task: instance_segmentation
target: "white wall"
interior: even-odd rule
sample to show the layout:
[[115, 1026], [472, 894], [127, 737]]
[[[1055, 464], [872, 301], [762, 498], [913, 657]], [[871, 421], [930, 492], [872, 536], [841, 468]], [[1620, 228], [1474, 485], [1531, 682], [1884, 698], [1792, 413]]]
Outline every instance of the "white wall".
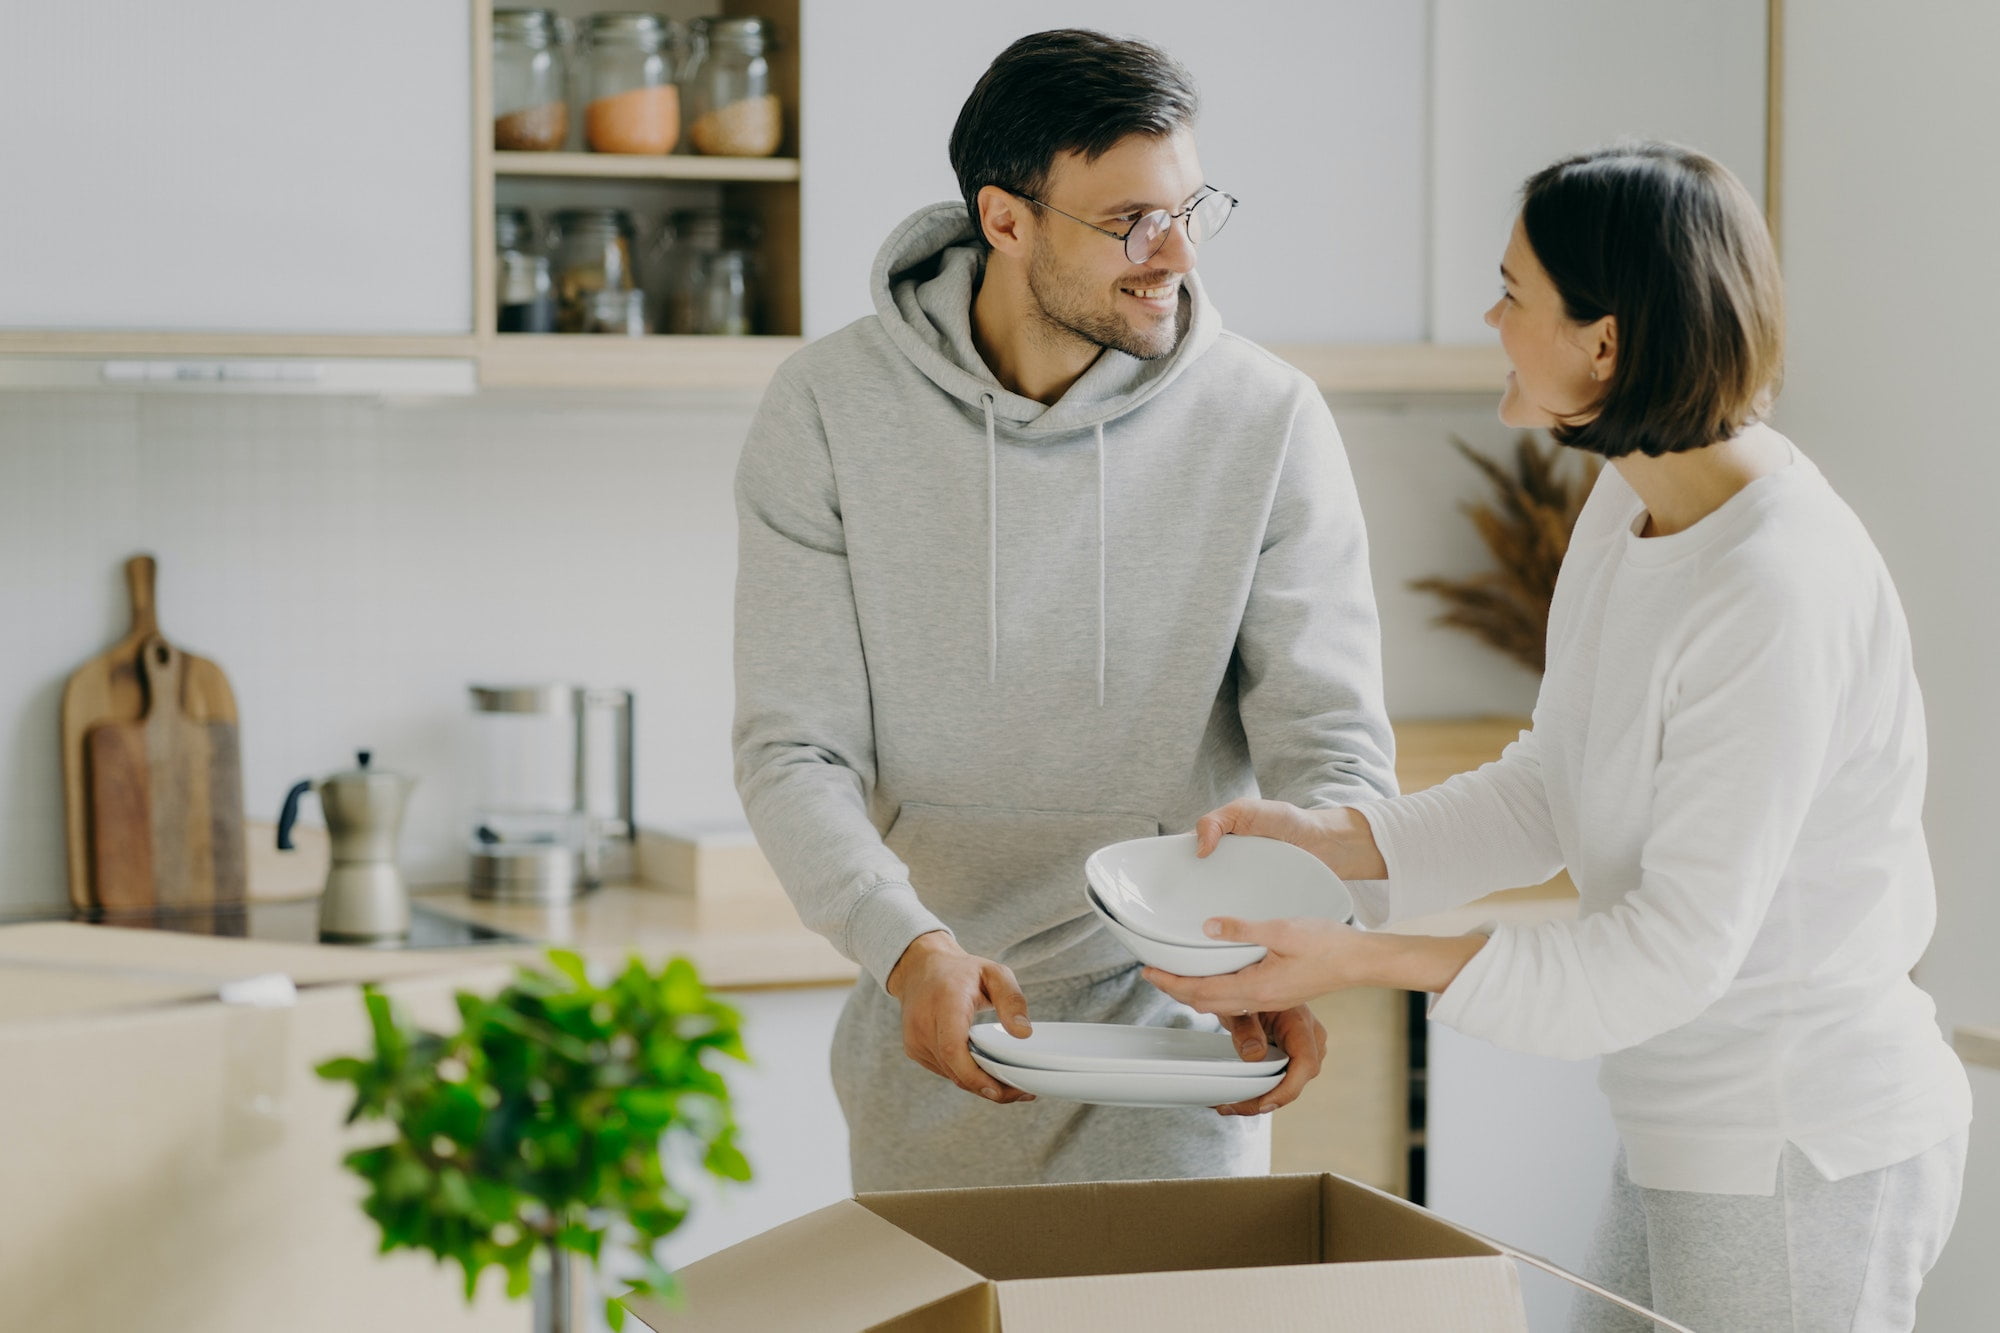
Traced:
[[1433, 339], [1449, 342], [1487, 342], [1480, 316], [1499, 293], [1497, 268], [1525, 176], [1559, 158], [1627, 135], [1670, 139], [1701, 148], [1731, 168], [1760, 199], [1763, 191], [1766, 0], [1601, 0], [1585, 5], [1572, 0], [1433, 0], [1436, 16], [1432, 68], [1435, 236], [1429, 325]]
[[[352, 399], [16, 392], [0, 395], [0, 914], [61, 904], [64, 881], [56, 715], [64, 677], [121, 636], [129, 620], [121, 563], [139, 549], [159, 555], [161, 625], [170, 639], [219, 662], [240, 701], [247, 805], [253, 817], [272, 818], [289, 783], [348, 766], [355, 748], [373, 748], [381, 764], [419, 777], [402, 847], [405, 870], [418, 882], [457, 878], [475, 777], [465, 687], [471, 680], [569, 678], [636, 689], [639, 816], [648, 823], [734, 817], [728, 746], [734, 530], [730, 477], [753, 402], [749, 395], [515, 394], [402, 406]], [[1444, 441], [1454, 432], [1491, 447], [1510, 438], [1483, 399], [1338, 404], [1374, 541], [1393, 711], [1409, 717], [1527, 709], [1533, 679], [1462, 636], [1428, 627], [1432, 606], [1401, 586], [1408, 578], [1476, 569], [1484, 557], [1452, 505], [1478, 483]]]
[[[2000, 785], [1992, 757], [2000, 750], [2000, 653], [1991, 511], [2000, 482], [2000, 431], [1995, 428], [1990, 387], [2000, 356], [2000, 267], [1993, 220], [2000, 215], [2000, 89], [1991, 68], [2000, 44], [2000, 6], [1959, 0], [1912, 0], [1901, 5], [1792, 5], [1787, 14], [1783, 244], [1790, 299], [1790, 369], [1778, 421], [1819, 463], [1868, 525], [1889, 562], [1909, 614], [1930, 722], [1931, 762], [1927, 821], [1938, 885], [1940, 928], [1917, 977], [1938, 999], [1942, 1021], [2000, 1023], [2000, 894], [1996, 894], [1991, 832]], [[1989, 1123], [2000, 1116], [2000, 1078], [1983, 1074], [1962, 1226], [1925, 1293], [1923, 1328], [1947, 1333], [1993, 1327], [1993, 1257], [2000, 1249], [2000, 1145]]]
[[1210, 182], [1244, 200], [1229, 228], [1201, 257], [1201, 273], [1228, 326], [1267, 341], [1397, 341], [1423, 338], [1426, 6], [1344, 0], [1261, 0], [1249, 4], [1159, 3], [1155, 0], [1026, 0], [1006, 6], [939, 6], [929, 0], [873, 0], [865, 6], [802, 5], [807, 152], [813, 164], [805, 182], [805, 329], [821, 335], [873, 310], [866, 283], [875, 254], [890, 230], [921, 205], [959, 197], [948, 159], [948, 140], [960, 108], [981, 73], [1010, 41], [1047, 27], [1082, 26], [1143, 37], [1164, 46], [1190, 68], [1204, 99], [1198, 142]]

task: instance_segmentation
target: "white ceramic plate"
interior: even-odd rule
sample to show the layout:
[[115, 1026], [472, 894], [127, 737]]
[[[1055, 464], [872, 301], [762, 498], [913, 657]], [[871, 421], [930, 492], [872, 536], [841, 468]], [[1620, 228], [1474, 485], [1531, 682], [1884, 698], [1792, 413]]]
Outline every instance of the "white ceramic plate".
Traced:
[[1262, 1096], [1278, 1086], [1284, 1076], [1247, 1077], [1224, 1074], [1153, 1074], [1035, 1069], [996, 1060], [974, 1048], [970, 1055], [981, 1068], [1003, 1084], [1042, 1096], [1094, 1104], [1136, 1107], [1212, 1107], [1236, 1103]]
[[1218, 947], [1201, 931], [1204, 920], [1221, 914], [1248, 920], [1311, 918], [1347, 921], [1354, 907], [1344, 884], [1316, 856], [1288, 843], [1260, 837], [1225, 836], [1209, 858], [1196, 857], [1194, 833], [1128, 840], [1099, 849], [1085, 862], [1086, 877], [1103, 908], [1126, 928], [1162, 942], [1202, 948]]
[[1237, 971], [1262, 960], [1268, 952], [1264, 946], [1208, 941], [1202, 948], [1160, 941], [1131, 929], [1110, 913], [1091, 888], [1086, 885], [1086, 895], [1094, 910], [1110, 932], [1141, 962], [1183, 976], [1214, 976]]
[[1289, 1060], [1285, 1055], [1257, 1061], [1243, 1061], [1227, 1033], [1147, 1026], [1062, 1022], [1036, 1022], [1029, 1038], [1014, 1037], [998, 1023], [977, 1024], [969, 1031], [973, 1049], [1000, 1062], [1020, 1067], [1088, 1073], [1209, 1074], [1241, 1079], [1282, 1074]]

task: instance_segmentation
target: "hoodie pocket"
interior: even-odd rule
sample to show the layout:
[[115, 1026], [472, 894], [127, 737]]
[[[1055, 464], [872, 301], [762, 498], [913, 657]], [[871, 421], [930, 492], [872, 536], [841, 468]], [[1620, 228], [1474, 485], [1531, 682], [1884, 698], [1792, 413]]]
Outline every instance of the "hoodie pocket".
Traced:
[[1158, 819], [1133, 813], [1054, 811], [987, 806], [952, 806], [906, 802], [886, 837], [887, 846], [909, 866], [911, 882], [923, 903], [952, 929], [962, 948], [1009, 965], [1023, 984], [1064, 979], [1131, 963], [1131, 956], [1099, 924], [1084, 898], [1084, 861], [1098, 848], [1124, 840], [1160, 834]]

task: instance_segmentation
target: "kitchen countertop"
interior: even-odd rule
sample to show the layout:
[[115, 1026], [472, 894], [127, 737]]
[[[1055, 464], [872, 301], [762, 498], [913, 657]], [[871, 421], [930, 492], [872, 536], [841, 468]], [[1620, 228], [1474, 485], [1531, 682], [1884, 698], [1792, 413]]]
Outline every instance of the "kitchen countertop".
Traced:
[[[469, 961], [538, 962], [549, 945], [563, 945], [597, 961], [616, 961], [635, 952], [653, 962], [675, 953], [691, 958], [711, 986], [732, 989], [846, 986], [858, 975], [857, 967], [801, 925], [782, 901], [745, 912], [740, 902], [719, 911], [691, 896], [652, 885], [608, 885], [559, 908], [475, 899], [460, 885], [415, 887], [416, 928], [409, 952]], [[1524, 718], [1397, 722], [1398, 776], [1404, 791], [1418, 790], [1494, 758], [1525, 724]], [[1489, 922], [1524, 924], [1575, 917], [1577, 896], [1565, 875], [1544, 885], [1502, 891], [1455, 910], [1395, 924], [1396, 933], [1439, 935], [1464, 933]], [[163, 921], [148, 923], [162, 928], [317, 946], [317, 900], [309, 897], [280, 901], [253, 901], [231, 920], [206, 923]]]
[[650, 959], [680, 953], [690, 958], [710, 985], [729, 988], [761, 988], [851, 984], [859, 969], [790, 915], [762, 929], [718, 929], [702, 924], [700, 903], [689, 897], [642, 885], [607, 885], [560, 907], [481, 900], [454, 886], [416, 890], [412, 900], [429, 911], [539, 943], [533, 950], [523, 945], [478, 945], [482, 955], [512, 948], [533, 955], [546, 945], [560, 945], [597, 959], [618, 959], [634, 951]]

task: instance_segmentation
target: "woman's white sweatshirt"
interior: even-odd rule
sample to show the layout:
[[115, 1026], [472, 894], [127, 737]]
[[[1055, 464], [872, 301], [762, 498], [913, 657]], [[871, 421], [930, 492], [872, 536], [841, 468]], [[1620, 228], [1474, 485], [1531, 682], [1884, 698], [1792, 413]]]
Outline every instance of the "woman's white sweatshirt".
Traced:
[[1426, 791], [1362, 807], [1390, 870], [1386, 882], [1355, 886], [1362, 919], [1372, 926], [1461, 904], [1494, 889], [1540, 882], [1566, 866], [1582, 897], [1577, 921], [1500, 927], [1435, 1004], [1431, 1017], [1507, 1048], [1566, 1058], [1604, 1057], [1601, 1074], [1637, 1185], [1722, 1193], [1769, 1194], [1787, 1141], [1832, 1179], [1902, 1161], [1951, 1135], [1970, 1121], [1969, 1082], [1937, 1027], [1933, 1002], [1909, 978], [1935, 927], [1935, 896], [1921, 818], [1927, 761], [1924, 719], [1904, 614], [1885, 566], [1861, 522], [1796, 450], [1790, 466], [1754, 482], [1686, 531], [1641, 539], [1645, 507], [1613, 466], [1605, 469], [1581, 515], [1557, 585], [1534, 724], [1497, 761]]

